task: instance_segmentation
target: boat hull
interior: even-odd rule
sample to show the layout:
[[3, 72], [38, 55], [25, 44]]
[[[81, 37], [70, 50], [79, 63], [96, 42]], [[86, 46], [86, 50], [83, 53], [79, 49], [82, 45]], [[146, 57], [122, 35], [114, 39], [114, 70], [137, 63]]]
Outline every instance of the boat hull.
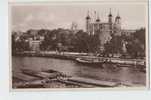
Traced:
[[78, 58], [75, 60], [80, 64], [90, 66], [102, 66], [103, 62], [97, 62], [89, 61]]

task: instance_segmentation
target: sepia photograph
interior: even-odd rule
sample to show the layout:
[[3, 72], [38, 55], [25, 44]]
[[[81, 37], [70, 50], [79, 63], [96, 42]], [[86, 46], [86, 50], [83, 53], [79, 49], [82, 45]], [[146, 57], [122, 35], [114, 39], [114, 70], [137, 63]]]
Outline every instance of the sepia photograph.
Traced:
[[114, 2], [62, 2], [58, 3], [52, 2], [42, 3], [9, 3], [9, 19], [10, 63], [10, 88], [15, 89], [73, 89], [77, 88], [82, 89], [92, 88], [105, 89], [114, 89], [118, 88], [122, 89], [147, 88], [149, 82], [148, 47], [148, 6], [147, 2], [124, 2], [122, 3]]

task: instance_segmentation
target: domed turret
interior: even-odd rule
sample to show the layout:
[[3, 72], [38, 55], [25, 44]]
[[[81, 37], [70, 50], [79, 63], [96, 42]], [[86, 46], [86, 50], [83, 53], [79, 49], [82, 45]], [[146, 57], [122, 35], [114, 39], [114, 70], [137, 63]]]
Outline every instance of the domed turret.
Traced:
[[115, 31], [116, 36], [117, 35], [121, 35], [121, 17], [119, 15], [119, 13], [118, 13], [115, 19], [115, 25], [114, 23], [115, 27], [114, 25]]
[[120, 16], [115, 17], [118, 19], [120, 19]]
[[96, 22], [100, 22], [99, 14], [98, 12]]
[[89, 14], [89, 10], [86, 17], [87, 20], [91, 19]]
[[108, 16], [108, 17], [112, 17], [111, 10]]
[[119, 11], [116, 17], [116, 19], [121, 19], [120, 15], [119, 17]]
[[100, 22], [100, 19], [97, 19], [96, 22]]
[[108, 22], [111, 23], [112, 23], [112, 18], [111, 9], [110, 7], [110, 12], [108, 16]]
[[112, 17], [112, 16], [111, 12], [108, 16], [108, 17]]
[[85, 18], [87, 19], [91, 19], [89, 15]]
[[120, 23], [121, 17], [119, 15], [119, 11], [115, 19], [116, 24], [117, 23]]
[[86, 31], [89, 35], [90, 33], [90, 27], [91, 19], [89, 15], [89, 10], [86, 17]]

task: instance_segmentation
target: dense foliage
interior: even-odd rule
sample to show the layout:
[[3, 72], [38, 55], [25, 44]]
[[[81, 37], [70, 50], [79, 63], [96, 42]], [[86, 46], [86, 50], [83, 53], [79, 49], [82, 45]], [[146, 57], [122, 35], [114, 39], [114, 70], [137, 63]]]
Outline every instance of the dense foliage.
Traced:
[[116, 54], [118, 53], [123, 54], [123, 41], [126, 42], [126, 46], [127, 54], [131, 56], [132, 57], [136, 58], [137, 57], [144, 57], [145, 55], [145, 30], [146, 29], [142, 28], [138, 30], [132, 34], [128, 36], [124, 34], [123, 34], [120, 36], [118, 36], [112, 35], [112, 39], [109, 41], [104, 45], [105, 49], [104, 53], [107, 55], [110, 54]]
[[[58, 28], [60, 29], [48, 30], [44, 29], [38, 30], [36, 35], [31, 34], [33, 30], [29, 30], [21, 35], [18, 41], [16, 37], [17, 36], [16, 33], [13, 33], [12, 36], [12, 52], [14, 52], [30, 50], [28, 41], [26, 41], [30, 38], [38, 37], [39, 36], [43, 36], [44, 38], [40, 45], [40, 49], [44, 51], [48, 51], [51, 50], [56, 51], [54, 50], [63, 51], [80, 52], [95, 53], [99, 53], [100, 51], [100, 45], [99, 34], [91, 35], [88, 34], [82, 30], [77, 31], [76, 33], [68, 29], [64, 29]], [[123, 54], [123, 41], [126, 42], [126, 46], [127, 54], [133, 56], [131, 57], [145, 56], [145, 29], [143, 28], [138, 30], [132, 34], [128, 36], [123, 34], [120, 36], [113, 35], [110, 37], [112, 37], [110, 41], [106, 42], [106, 44], [104, 44], [104, 50], [103, 54], [107, 55], [112, 54]]]
[[42, 42], [41, 47], [42, 50], [54, 50], [58, 49], [64, 51], [82, 52], [95, 52], [97, 49], [99, 45], [98, 42], [100, 40], [97, 40], [98, 37], [96, 35], [92, 36], [88, 35], [87, 33], [82, 30], [79, 30], [75, 35], [72, 31], [63, 29], [56, 29], [58, 30], [53, 30], [45, 35], [45, 40]]

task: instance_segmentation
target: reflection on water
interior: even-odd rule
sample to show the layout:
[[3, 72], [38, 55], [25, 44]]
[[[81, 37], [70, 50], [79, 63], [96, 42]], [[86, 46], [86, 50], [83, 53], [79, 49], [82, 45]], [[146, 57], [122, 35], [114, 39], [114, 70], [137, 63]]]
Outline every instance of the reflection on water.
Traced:
[[144, 86], [146, 82], [146, 74], [137, 70], [136, 68], [121, 67], [117, 67], [113, 65], [94, 66], [86, 66], [79, 64], [74, 61], [66, 60], [55, 59], [51, 58], [33, 57], [13, 57], [12, 62], [13, 75], [20, 72], [20, 69], [25, 68], [33, 69], [38, 71], [46, 69], [52, 69], [60, 71], [72, 76], [76, 76], [83, 77], [91, 78], [95, 79], [112, 81], [116, 82], [120, 82], [125, 84], [129, 84], [138, 85]]

